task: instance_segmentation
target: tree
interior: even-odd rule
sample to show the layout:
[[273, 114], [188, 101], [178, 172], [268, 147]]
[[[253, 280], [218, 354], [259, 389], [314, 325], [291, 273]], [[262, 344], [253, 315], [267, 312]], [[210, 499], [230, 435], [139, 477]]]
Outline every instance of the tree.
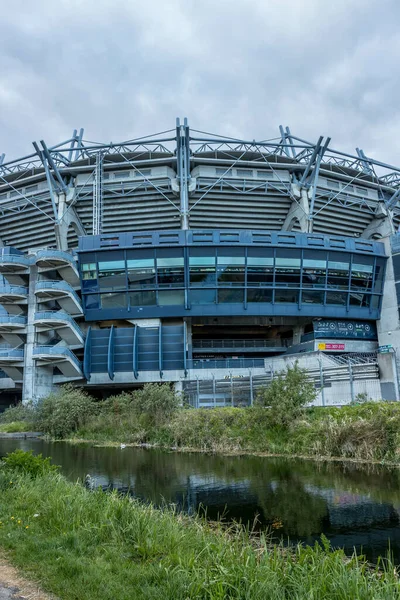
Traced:
[[316, 398], [317, 394], [314, 384], [309, 378], [307, 370], [299, 367], [297, 360], [293, 366], [287, 366], [286, 370], [280, 372], [275, 376], [270, 385], [260, 389], [256, 398], [256, 405], [264, 407], [269, 407], [271, 422], [282, 427], [288, 427], [293, 420], [299, 417], [306, 405], [313, 402]]

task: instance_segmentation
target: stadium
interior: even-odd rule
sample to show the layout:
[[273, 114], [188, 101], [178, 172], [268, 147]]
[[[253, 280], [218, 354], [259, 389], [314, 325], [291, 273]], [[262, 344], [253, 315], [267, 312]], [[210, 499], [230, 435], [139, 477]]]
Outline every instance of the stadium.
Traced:
[[70, 382], [104, 396], [149, 382], [172, 382], [195, 407], [253, 403], [258, 386], [267, 384], [278, 371], [297, 360], [308, 368], [319, 390], [318, 403], [325, 405], [354, 401], [359, 397], [399, 399], [397, 351], [400, 346], [399, 308], [400, 288], [400, 239], [396, 234], [400, 224], [400, 169], [371, 158], [358, 148], [351, 154], [332, 149], [330, 137], [308, 142], [281, 126], [276, 138], [265, 140], [240, 140], [191, 129], [186, 119], [167, 131], [119, 143], [101, 144], [85, 140], [83, 130], [73, 132], [72, 138], [50, 148], [44, 141], [34, 142], [32, 153], [12, 162], [0, 156], [0, 402], [39, 400], [58, 385]]

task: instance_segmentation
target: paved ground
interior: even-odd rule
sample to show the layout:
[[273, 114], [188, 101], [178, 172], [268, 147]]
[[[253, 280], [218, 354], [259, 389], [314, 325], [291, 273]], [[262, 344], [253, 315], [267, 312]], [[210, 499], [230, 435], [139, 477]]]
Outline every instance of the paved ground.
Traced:
[[56, 600], [55, 598], [42, 592], [35, 584], [23, 578], [15, 568], [0, 554], [0, 600]]

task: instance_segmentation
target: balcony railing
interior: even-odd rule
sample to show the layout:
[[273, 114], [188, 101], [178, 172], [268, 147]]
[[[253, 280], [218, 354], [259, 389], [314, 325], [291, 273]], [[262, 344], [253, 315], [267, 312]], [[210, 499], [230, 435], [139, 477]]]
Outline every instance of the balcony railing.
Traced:
[[31, 260], [26, 256], [18, 254], [13, 254], [2, 252], [0, 252], [0, 265], [4, 263], [13, 263], [19, 266], [27, 267], [31, 264]]
[[275, 340], [255, 339], [247, 340], [225, 339], [218, 339], [214, 340], [193, 340], [193, 349], [239, 349], [279, 348], [286, 347], [289, 345], [288, 340]]
[[71, 263], [76, 267], [76, 260], [73, 254], [68, 252], [55, 249], [43, 249], [45, 250], [40, 250], [36, 253], [35, 260], [37, 262], [41, 260], [47, 260], [45, 259], [54, 260], [63, 260]]
[[264, 359], [258, 358], [253, 359], [249, 358], [242, 358], [238, 359], [224, 359], [196, 360], [196, 359], [187, 361], [187, 369], [228, 369], [261, 368], [265, 367]]
[[11, 295], [26, 296], [28, 293], [28, 287], [15, 285], [0, 284], [0, 295]]
[[53, 356], [54, 358], [59, 357], [64, 357], [72, 361], [76, 367], [82, 371], [82, 364], [73, 353], [68, 348], [61, 346], [36, 346], [33, 350], [33, 356], [44, 355]]
[[73, 317], [64, 311], [40, 311], [35, 313], [34, 320], [37, 321], [46, 321], [52, 323], [56, 321], [67, 323], [76, 331], [78, 332], [81, 337], [85, 337], [82, 331], [79, 326], [76, 322]]
[[[79, 305], [81, 305], [81, 301], [79, 297], [71, 285], [65, 281], [61, 280], [56, 280], [46, 281], [36, 281], [35, 291], [44, 290], [49, 290], [49, 289], [57, 291], [61, 291], [65, 292], [71, 296], [76, 300]], [[1, 293], [1, 287], [0, 290]]]
[[19, 316], [11, 315], [0, 315], [0, 324], [11, 324], [26, 325], [27, 321], [27, 317], [18, 315]]
[[0, 351], [0, 359], [3, 358], [23, 359], [24, 357], [24, 349], [5, 349], [1, 348]]

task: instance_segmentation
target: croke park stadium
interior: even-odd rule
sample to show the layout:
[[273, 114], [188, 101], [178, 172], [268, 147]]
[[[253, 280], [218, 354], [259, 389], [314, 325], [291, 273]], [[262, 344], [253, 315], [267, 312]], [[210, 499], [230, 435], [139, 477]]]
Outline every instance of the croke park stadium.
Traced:
[[244, 405], [253, 403], [259, 387], [268, 384], [276, 373], [298, 360], [318, 387], [318, 405], [344, 404], [362, 398], [399, 400], [400, 302], [400, 169], [367, 156], [359, 147], [351, 154], [333, 148], [329, 137], [307, 142], [282, 126], [271, 140], [242, 140], [190, 129], [186, 118], [171, 129], [142, 138], [108, 144], [86, 141], [83, 130], [74, 131], [71, 138], [52, 147], [42, 140], [33, 143], [30, 154], [14, 161], [0, 156], [0, 404], [7, 405], [19, 399], [36, 402], [60, 384], [71, 383], [102, 397], [153, 382], [170, 382], [194, 406]]

